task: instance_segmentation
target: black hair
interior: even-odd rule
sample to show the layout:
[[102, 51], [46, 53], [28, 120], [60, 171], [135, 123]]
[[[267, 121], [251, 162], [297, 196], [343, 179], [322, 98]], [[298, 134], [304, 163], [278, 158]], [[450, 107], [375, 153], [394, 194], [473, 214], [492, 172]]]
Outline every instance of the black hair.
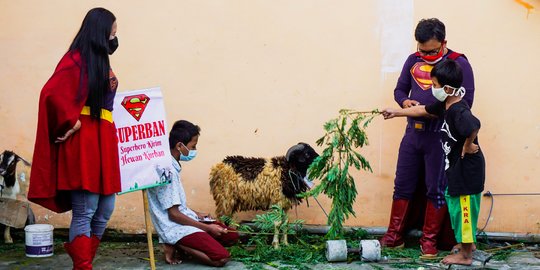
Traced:
[[461, 87], [462, 82], [463, 78], [462, 70], [459, 64], [455, 61], [451, 59], [447, 59], [442, 61], [435, 65], [431, 72], [431, 77], [435, 77], [438, 81], [441, 86], [447, 85], [451, 87], [457, 88]]
[[[94, 8], [87, 13], [78, 32], [69, 48], [70, 52], [78, 51], [81, 55], [82, 64], [81, 69], [81, 76], [79, 88], [79, 99], [88, 91], [88, 99], [86, 104], [90, 106], [91, 117], [99, 119], [101, 114], [101, 109], [103, 105], [105, 91], [110, 91], [109, 72], [110, 72], [109, 51], [109, 39], [111, 32], [112, 26], [116, 19], [113, 13], [103, 8]], [[87, 90], [83, 85], [83, 81], [87, 75]]]
[[184, 120], [179, 120], [174, 123], [172, 128], [169, 134], [169, 143], [170, 149], [174, 148], [179, 141], [185, 145], [189, 143], [193, 137], [200, 135], [200, 127], [191, 123], [191, 122]]
[[422, 19], [417, 25], [415, 31], [415, 37], [416, 41], [420, 43], [424, 43], [432, 39], [436, 39], [437, 41], [442, 42], [445, 40], [445, 25], [441, 21], [436, 18], [432, 18], [428, 19]]

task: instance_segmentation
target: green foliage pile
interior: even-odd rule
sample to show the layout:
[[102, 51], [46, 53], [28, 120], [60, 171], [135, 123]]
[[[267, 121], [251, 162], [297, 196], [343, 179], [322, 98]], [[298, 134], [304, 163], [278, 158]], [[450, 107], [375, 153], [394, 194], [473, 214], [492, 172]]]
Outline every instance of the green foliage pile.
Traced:
[[289, 267], [289, 269], [310, 269], [307, 265], [326, 261], [325, 256], [325, 248], [324, 237], [319, 235], [312, 235], [308, 234], [304, 231], [297, 231], [289, 237], [289, 245], [282, 245], [279, 249], [275, 249], [269, 244], [273, 236], [266, 234], [255, 234], [250, 237], [246, 244], [237, 245], [230, 248], [230, 252], [233, 260], [242, 262], [250, 269], [263, 269], [262, 265], [269, 265], [278, 268], [278, 262], [281, 267]]
[[[326, 262], [325, 253], [325, 241], [329, 239], [324, 235], [310, 234], [304, 230], [296, 229], [300, 227], [294, 226], [289, 232], [289, 245], [283, 245], [278, 249], [274, 249], [270, 244], [272, 236], [267, 234], [252, 234], [248, 241], [243, 244], [239, 244], [230, 248], [229, 249], [233, 260], [241, 262], [249, 269], [264, 269], [265, 265], [284, 270], [289, 269], [307, 270], [312, 268], [311, 265]], [[348, 232], [343, 236], [351, 246], [351, 248], [357, 248], [361, 238], [368, 236], [366, 231], [359, 229]], [[349, 260], [354, 260], [359, 259], [357, 255], [353, 255]], [[266, 227], [255, 224], [257, 228]]]
[[351, 215], [355, 215], [353, 208], [354, 203], [357, 195], [357, 191], [354, 180], [350, 173], [349, 168], [353, 165], [355, 169], [372, 172], [370, 164], [357, 150], [368, 144], [368, 138], [365, 130], [369, 124], [379, 112], [375, 110], [371, 112], [361, 112], [343, 109], [340, 113], [338, 117], [325, 123], [324, 128], [326, 134], [317, 141], [317, 145], [326, 147], [322, 153], [311, 165], [309, 169], [309, 179], [320, 179], [321, 181], [317, 186], [303, 196], [316, 196], [323, 193], [332, 199], [332, 208], [328, 217], [328, 223], [331, 227], [328, 233], [329, 239], [339, 239], [343, 237], [343, 224]]

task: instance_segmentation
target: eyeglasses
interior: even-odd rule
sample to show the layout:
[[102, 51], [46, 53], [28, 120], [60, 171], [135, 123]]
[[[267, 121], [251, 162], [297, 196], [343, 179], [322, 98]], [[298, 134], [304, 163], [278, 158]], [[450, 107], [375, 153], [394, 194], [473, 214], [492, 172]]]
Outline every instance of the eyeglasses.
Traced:
[[434, 56], [438, 54], [443, 49], [443, 45], [437, 49], [428, 51], [421, 50], [418, 46], [417, 49], [417, 50], [421, 55], [426, 56]]

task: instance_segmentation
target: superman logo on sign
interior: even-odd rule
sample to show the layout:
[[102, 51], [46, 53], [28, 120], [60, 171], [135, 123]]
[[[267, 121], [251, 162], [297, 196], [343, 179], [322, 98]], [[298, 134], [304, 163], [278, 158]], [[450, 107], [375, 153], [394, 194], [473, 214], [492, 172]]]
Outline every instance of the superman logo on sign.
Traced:
[[132, 116], [138, 121], [139, 121], [148, 104], [150, 100], [150, 99], [147, 95], [143, 94], [138, 94], [140, 95], [134, 95], [125, 97], [122, 102], [122, 106], [126, 109], [128, 113]]
[[424, 90], [427, 90], [431, 88], [432, 84], [431, 76], [430, 75], [431, 71], [433, 68], [433, 66], [428, 64], [424, 62], [416, 62], [410, 70], [412, 77], [418, 85], [418, 86]]

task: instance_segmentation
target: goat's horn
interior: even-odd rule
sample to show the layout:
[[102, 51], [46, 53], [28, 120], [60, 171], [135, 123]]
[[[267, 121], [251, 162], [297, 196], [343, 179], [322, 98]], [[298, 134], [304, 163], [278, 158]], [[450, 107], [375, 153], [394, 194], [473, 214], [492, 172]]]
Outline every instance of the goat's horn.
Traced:
[[31, 166], [31, 163], [26, 160], [18, 155], [15, 156], [20, 160], [27, 166]]

